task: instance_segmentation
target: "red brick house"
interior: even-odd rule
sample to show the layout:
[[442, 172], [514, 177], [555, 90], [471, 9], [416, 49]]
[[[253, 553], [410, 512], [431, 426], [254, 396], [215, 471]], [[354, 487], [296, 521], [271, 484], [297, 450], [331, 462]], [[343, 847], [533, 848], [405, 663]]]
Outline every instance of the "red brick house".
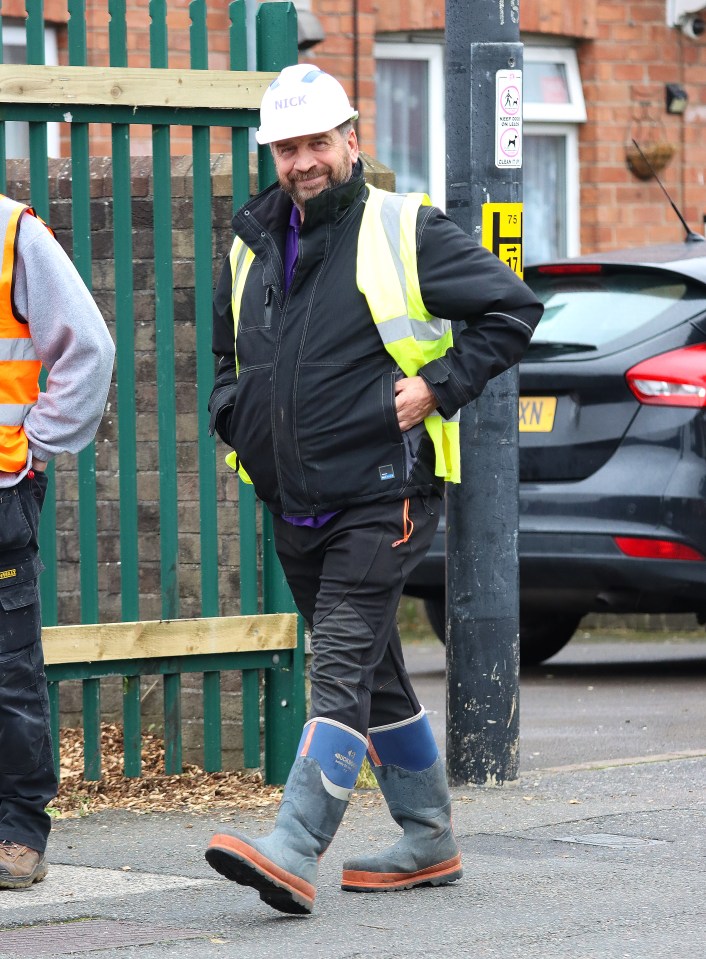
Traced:
[[[525, 119], [523, 157], [527, 259], [620, 247], [635, 243], [681, 239], [682, 228], [654, 179], [640, 179], [627, 165], [632, 136], [670, 160], [659, 175], [693, 229], [702, 230], [705, 212], [706, 35], [697, 0], [497, 0], [505, 16], [515, 16], [519, 5], [520, 31], [525, 47], [524, 93]], [[444, 201], [444, 0], [294, 0], [300, 15], [301, 58], [315, 62], [339, 76], [361, 113], [359, 128], [362, 147], [397, 171], [399, 189], [424, 188], [442, 205]], [[128, 0], [129, 66], [149, 66], [149, 5], [146, 0]], [[47, 62], [67, 63], [67, 0], [44, 0], [44, 14], [47, 25]], [[189, 61], [189, 4], [171, 1], [169, 5], [169, 67], [186, 67]], [[108, 0], [88, 0], [89, 63], [97, 66], [108, 62]], [[4, 62], [22, 62], [24, 0], [2, 0]], [[228, 67], [228, 4], [209, 4], [209, 64], [214, 68]], [[131, 148], [134, 153], [150, 153], [150, 129], [135, 128]], [[683, 113], [667, 111], [667, 89], [684, 91], [688, 99]], [[190, 152], [190, 133], [187, 128], [173, 138], [173, 152]], [[109, 153], [109, 141], [95, 130], [92, 151]], [[8, 156], [23, 154], [20, 130], [8, 143]], [[227, 151], [228, 139], [214, 131], [212, 151]], [[249, 22], [253, 23], [259, 0], [244, 0]], [[56, 129], [51, 150], [65, 153], [61, 131]], [[248, 62], [254, 67], [254, 44], [249, 41]]]
[[[519, 0], [520, 33], [525, 46], [524, 192], [527, 232], [525, 243], [528, 260], [561, 253], [589, 252], [639, 243], [682, 239], [682, 228], [654, 179], [640, 179], [628, 168], [627, 152], [633, 136], [644, 146], [668, 143], [674, 153], [659, 175], [693, 230], [701, 231], [706, 210], [706, 137], [706, 12], [700, 11], [699, 0]], [[400, 189], [425, 185], [442, 203], [444, 170], [444, 1], [438, 0], [311, 0], [311, 9], [320, 22], [326, 38], [303, 55], [339, 75], [361, 110], [360, 132], [364, 148], [397, 170]], [[685, 90], [688, 100], [683, 113], [667, 113], [667, 85]], [[401, 86], [416, 99], [414, 118], [398, 96]], [[518, 7], [516, 0], [499, 0], [507, 17]]]

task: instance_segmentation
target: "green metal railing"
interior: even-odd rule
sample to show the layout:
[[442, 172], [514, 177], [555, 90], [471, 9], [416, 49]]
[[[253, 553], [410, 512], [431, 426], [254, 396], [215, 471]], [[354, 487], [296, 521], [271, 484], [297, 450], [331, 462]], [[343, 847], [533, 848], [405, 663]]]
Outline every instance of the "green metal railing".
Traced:
[[[163, 712], [166, 774], [182, 773], [181, 681], [184, 674], [193, 673], [218, 677], [223, 670], [238, 670], [246, 677], [263, 675], [263, 695], [265, 714], [270, 725], [278, 727], [291, 723], [291, 704], [296, 696], [300, 674], [294, 669], [298, 616], [290, 615], [221, 618], [129, 624], [103, 624], [86, 636], [87, 625], [43, 630], [52, 732], [55, 747], [60, 743], [59, 685], [66, 680], [81, 680], [83, 700], [82, 723], [84, 738], [84, 779], [101, 779], [101, 721], [100, 680], [105, 677], [121, 677], [124, 742], [124, 776], [141, 776], [141, 678], [162, 675], [164, 683]], [[219, 696], [203, 712], [203, 768], [210, 772], [221, 769], [221, 722]], [[263, 746], [265, 777], [268, 782], [284, 782], [291, 764], [290, 744], [281, 737], [266, 735]], [[243, 710], [243, 765], [248, 768], [261, 766], [260, 715], [257, 705], [251, 717]], [[60, 775], [60, 749], [54, 748], [55, 772]], [[73, 661], [74, 651], [83, 651], [87, 661]]]
[[[268, 724], [289, 724], [292, 718], [282, 704], [281, 687], [292, 686], [292, 650], [273, 655], [269, 651], [189, 656], [136, 660], [117, 660], [107, 663], [90, 662], [66, 665], [51, 665], [46, 667], [49, 682], [52, 737], [55, 744], [60, 742], [59, 713], [59, 687], [63, 680], [81, 680], [83, 689], [82, 708], [82, 724], [84, 740], [84, 780], [101, 779], [101, 723], [100, 680], [105, 677], [123, 677], [124, 776], [138, 778], [141, 774], [141, 676], [162, 676], [164, 680], [164, 713], [165, 773], [173, 776], [182, 772], [182, 738], [181, 677], [185, 674], [219, 675], [224, 670], [241, 670], [244, 676], [264, 673], [265, 737], [261, 753], [258, 709], [257, 723], [248, 722], [243, 712], [243, 766], [247, 769], [263, 766], [265, 781], [273, 784], [284, 783], [294, 756], [279, 737], [266, 734]], [[221, 714], [213, 709], [203, 712], [203, 767], [208, 773], [221, 770]], [[55, 771], [60, 776], [60, 753], [55, 747], [54, 759]]]
[[[119, 476], [120, 596], [122, 621], [140, 620], [138, 491], [133, 230], [131, 207], [131, 125], [144, 124], [152, 127], [153, 217], [157, 414], [153, 430], [159, 446], [159, 517], [161, 612], [165, 620], [180, 616], [177, 438], [171, 170], [171, 131], [177, 126], [192, 128], [195, 283], [196, 387], [199, 420], [198, 457], [201, 616], [215, 616], [220, 612], [215, 442], [207, 435], [206, 409], [215, 374], [211, 350], [212, 248], [211, 127], [226, 127], [232, 130], [232, 192], [234, 209], [246, 201], [249, 191], [248, 131], [259, 122], [255, 110], [196, 107], [139, 106], [72, 103], [70, 123], [73, 259], [89, 290], [92, 284], [90, 124], [111, 124], [115, 292], [116, 388]], [[270, 515], [257, 504], [251, 488], [240, 484], [237, 516], [231, 517], [240, 539], [240, 613], [289, 612], [295, 608], [273, 547]], [[31, 202], [41, 216], [50, 220], [47, 124], [66, 124], [66, 104], [48, 101], [0, 103], [0, 192], [7, 190], [5, 121], [28, 122]], [[93, 443], [78, 456], [80, 583], [80, 623], [100, 623], [96, 454]], [[297, 60], [297, 22], [293, 3], [262, 3], [257, 14], [257, 70], [274, 72]], [[284, 684], [279, 701], [288, 700], [289, 722], [265, 715], [265, 741], [293, 757], [304, 716], [302, 626], [293, 669], [302, 682]], [[43, 619], [47, 627], [59, 622], [55, 483], [50, 482], [40, 528], [40, 549], [46, 569], [41, 580]], [[204, 673], [204, 708], [206, 725], [219, 733], [209, 736], [206, 768], [220, 768], [220, 663], [211, 663]], [[169, 67], [168, 0], [149, 0], [150, 64], [156, 71]], [[68, 70], [87, 66], [86, 0], [68, 0]], [[109, 0], [109, 68], [128, 68], [127, 0]], [[189, 2], [190, 67], [194, 71], [208, 70], [207, 3], [203, 0]], [[27, 64], [44, 65], [45, 35], [43, 0], [26, 0]], [[235, 0], [228, 5], [231, 70], [246, 69], [245, 0]], [[247, 665], [243, 672], [243, 709], [246, 726], [259, 726], [260, 667]], [[100, 706], [100, 678], [83, 674], [83, 709], [93, 715]], [[261, 187], [275, 179], [270, 152], [259, 150], [258, 173]], [[178, 684], [167, 667], [157, 670], [164, 674], [164, 698], [178, 707]], [[256, 766], [260, 757], [254, 735], [245, 741], [245, 765]], [[139, 734], [139, 718], [131, 708], [125, 734], [133, 738]], [[257, 526], [262, 527], [262, 561], [258, 562]], [[132, 702], [138, 694], [132, 678], [125, 685]], [[271, 681], [275, 688], [282, 671], [274, 671]], [[0, 63], [2, 56], [2, 19], [0, 15]]]

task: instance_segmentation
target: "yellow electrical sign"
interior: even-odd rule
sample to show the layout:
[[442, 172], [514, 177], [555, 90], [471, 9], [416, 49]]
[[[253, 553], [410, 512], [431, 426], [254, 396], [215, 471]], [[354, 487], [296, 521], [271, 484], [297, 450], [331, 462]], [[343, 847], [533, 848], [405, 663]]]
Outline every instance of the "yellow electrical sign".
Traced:
[[521, 278], [523, 277], [522, 230], [523, 208], [522, 203], [484, 203], [482, 207], [482, 245], [491, 251]]

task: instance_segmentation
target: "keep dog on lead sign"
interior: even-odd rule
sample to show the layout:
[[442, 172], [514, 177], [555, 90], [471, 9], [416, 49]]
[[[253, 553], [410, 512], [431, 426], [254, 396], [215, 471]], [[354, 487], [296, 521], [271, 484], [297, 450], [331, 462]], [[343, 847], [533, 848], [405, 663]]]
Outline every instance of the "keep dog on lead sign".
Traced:
[[495, 150], [495, 165], [499, 168], [522, 168], [522, 70], [503, 70], [496, 73]]

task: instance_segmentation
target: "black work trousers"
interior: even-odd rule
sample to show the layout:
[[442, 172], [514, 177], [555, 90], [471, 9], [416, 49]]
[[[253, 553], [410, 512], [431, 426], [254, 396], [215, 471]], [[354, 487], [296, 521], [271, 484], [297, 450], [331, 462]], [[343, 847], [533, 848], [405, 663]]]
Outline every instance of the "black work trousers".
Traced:
[[40, 512], [46, 490], [47, 478], [42, 472], [26, 477], [12, 488], [0, 488], [0, 840], [13, 841], [44, 853], [52, 821], [44, 809], [56, 794], [57, 784], [53, 765], [47, 687], [41, 642], [40, 608], [37, 578], [42, 567], [38, 557], [37, 532]]
[[312, 628], [311, 717], [325, 717], [340, 722], [366, 735], [369, 727], [398, 722], [415, 716], [421, 709], [406, 670], [396, 619], [398, 605], [407, 577], [426, 553], [438, 524], [440, 499], [415, 495], [408, 502], [408, 516], [403, 501], [360, 505], [339, 512], [319, 529], [295, 526], [278, 517], [274, 517], [275, 545], [297, 606]]

